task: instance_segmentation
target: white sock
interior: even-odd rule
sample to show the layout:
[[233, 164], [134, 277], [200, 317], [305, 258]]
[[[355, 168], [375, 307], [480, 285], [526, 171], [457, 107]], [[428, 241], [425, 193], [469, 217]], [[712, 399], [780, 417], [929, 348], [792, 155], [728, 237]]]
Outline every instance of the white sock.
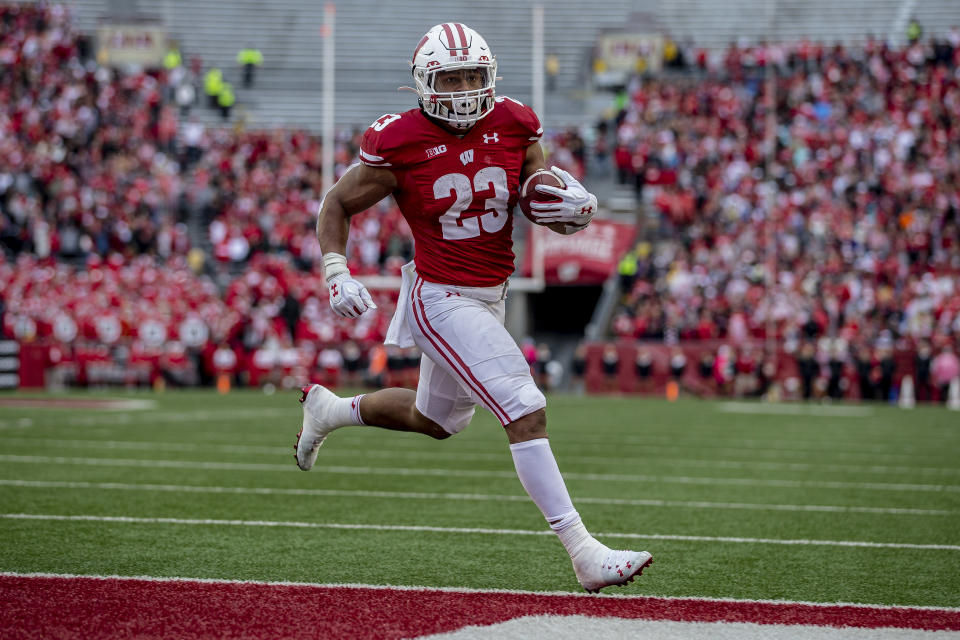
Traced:
[[524, 488], [539, 508], [551, 527], [558, 535], [566, 547], [565, 536], [574, 542], [580, 535], [573, 532], [566, 536], [564, 532], [577, 526], [588, 536], [573, 505], [547, 438], [540, 438], [510, 445], [517, 474]]
[[339, 398], [333, 403], [333, 408], [329, 415], [332, 422], [338, 427], [352, 425], [364, 425], [360, 412], [360, 400], [365, 394], [361, 394], [353, 397]]

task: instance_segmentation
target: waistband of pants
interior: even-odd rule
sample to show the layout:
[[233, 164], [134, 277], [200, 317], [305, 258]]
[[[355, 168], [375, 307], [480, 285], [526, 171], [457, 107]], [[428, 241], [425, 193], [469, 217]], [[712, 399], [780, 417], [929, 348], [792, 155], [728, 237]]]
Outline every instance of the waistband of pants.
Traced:
[[460, 286], [430, 282], [420, 277], [426, 285], [453, 293], [485, 302], [496, 302], [505, 299], [507, 295], [508, 285], [509, 281], [507, 280], [498, 285], [487, 287], [474, 287]]

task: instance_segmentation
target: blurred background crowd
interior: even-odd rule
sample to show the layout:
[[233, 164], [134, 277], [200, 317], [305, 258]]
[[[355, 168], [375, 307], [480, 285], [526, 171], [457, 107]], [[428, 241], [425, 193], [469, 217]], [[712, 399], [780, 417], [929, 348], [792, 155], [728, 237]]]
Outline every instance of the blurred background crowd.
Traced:
[[[671, 43], [665, 74], [638, 69], [611, 99], [611, 106], [594, 125], [548, 130], [544, 145], [552, 162], [590, 181], [631, 191], [644, 211], [636, 240], [611, 276], [617, 294], [607, 323], [570, 360], [557, 359], [539, 339], [522, 343], [544, 387], [596, 378], [590, 389], [642, 391], [652, 371], [703, 394], [764, 395], [783, 369], [796, 379], [791, 395], [888, 399], [905, 370], [918, 382], [925, 399], [940, 400], [957, 372], [960, 314], [960, 29], [942, 38], [915, 38], [898, 47], [874, 38], [854, 47], [807, 41], [730, 46], [720, 52]], [[322, 193], [320, 137], [310, 131], [282, 128], [255, 130], [236, 120], [219, 127], [197, 116], [205, 105], [182, 97], [185, 78], [198, 78], [204, 64], [123, 70], [98, 63], [89, 36], [77, 31], [69, 11], [61, 5], [0, 4], [0, 329], [4, 337], [45, 347], [48, 384], [214, 384], [225, 377], [233, 384], [293, 386], [308, 377], [336, 384], [415, 384], [419, 354], [381, 347], [397, 292], [376, 289], [378, 308], [354, 323], [336, 322], [328, 305], [313, 228]], [[391, 276], [414, 254], [410, 231], [391, 199], [352, 219], [348, 261], [354, 274]], [[337, 131], [334, 154], [338, 177], [357, 158], [361, 128]]]

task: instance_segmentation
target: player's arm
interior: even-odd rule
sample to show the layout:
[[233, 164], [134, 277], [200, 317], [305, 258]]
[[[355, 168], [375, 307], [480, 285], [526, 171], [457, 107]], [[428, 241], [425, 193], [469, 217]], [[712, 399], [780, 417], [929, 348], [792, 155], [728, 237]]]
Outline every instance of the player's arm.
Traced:
[[541, 146], [539, 142], [535, 142], [527, 147], [524, 163], [521, 169], [520, 183], [522, 186], [528, 177], [537, 171], [546, 168], [544, 154]]
[[[550, 228], [565, 235], [579, 231], [587, 227], [598, 207], [596, 197], [587, 191], [575, 177], [554, 165], [550, 170], [561, 178], [567, 188], [561, 189], [546, 185], [536, 185], [537, 191], [555, 196], [561, 200], [555, 203], [542, 203], [534, 202], [531, 207], [539, 218], [547, 222], [565, 223], [559, 232], [554, 225]], [[546, 168], [542, 147], [536, 142], [528, 146], [521, 172], [520, 184], [538, 170]]]
[[358, 163], [350, 167], [328, 192], [321, 203], [317, 224], [317, 236], [323, 255], [329, 252], [345, 254], [350, 217], [373, 206], [392, 193], [397, 186], [396, 177], [389, 169], [377, 168]]
[[395, 175], [387, 169], [370, 167], [362, 163], [351, 167], [327, 193], [321, 203], [316, 231], [323, 257], [324, 271], [330, 294], [330, 303], [335, 312], [345, 317], [357, 317], [370, 308], [377, 308], [363, 284], [352, 278], [346, 263], [345, 253], [349, 230], [349, 221], [352, 216], [371, 207], [392, 193], [397, 185]]

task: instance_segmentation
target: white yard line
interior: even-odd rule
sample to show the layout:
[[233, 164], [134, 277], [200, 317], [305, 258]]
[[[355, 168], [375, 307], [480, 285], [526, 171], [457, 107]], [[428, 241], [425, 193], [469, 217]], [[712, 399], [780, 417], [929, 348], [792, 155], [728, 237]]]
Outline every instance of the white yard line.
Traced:
[[[866, 458], [872, 463], [879, 461], [892, 462], [908, 462], [930, 456], [928, 449], [892, 444], [888, 446], [864, 443], [851, 452], [821, 441], [809, 443], [809, 446], [788, 447], [790, 441], [765, 441], [746, 439], [729, 438], [721, 434], [715, 440], [723, 445], [707, 443], [706, 439], [694, 441], [661, 437], [619, 435], [607, 437], [588, 437], [566, 434], [556, 438], [564, 447], [581, 451], [591, 448], [609, 450], [612, 442], [617, 447], [635, 446], [646, 455], [652, 452], [666, 452], [674, 455], [681, 454], [685, 456], [695, 454], [712, 456], [721, 455], [759, 457], [777, 460], [792, 458], [806, 460], [816, 456], [825, 456], [854, 461]], [[412, 439], [399, 439], [391, 442], [391, 449], [422, 449], [421, 445]], [[337, 439], [357, 443], [362, 436], [358, 433], [351, 434], [349, 430], [338, 432]], [[950, 446], [946, 440], [939, 440], [936, 447]], [[670, 444], [656, 444], [658, 440], [667, 440]], [[485, 450], [485, 444], [478, 444], [479, 450]], [[894, 448], [896, 453], [884, 452]]]
[[[807, 439], [785, 438], [779, 436], [774, 440], [741, 437], [725, 434], [718, 444], [709, 444], [709, 433], [699, 438], [680, 433], [676, 435], [647, 434], [634, 436], [621, 433], [610, 437], [589, 435], [583, 432], [571, 432], [562, 437], [566, 444], [605, 446], [613, 436], [618, 443], [677, 450], [704, 449], [709, 450], [728, 449], [742, 452], [743, 449], [758, 449], [766, 452], [791, 453], [823, 452], [823, 441], [817, 438]], [[64, 418], [46, 416], [29, 418], [32, 426], [127, 426], [147, 421], [166, 423], [197, 422], [191, 427], [198, 428], [205, 422], [218, 422], [243, 418], [289, 418], [292, 432], [299, 427], [298, 413], [287, 409], [241, 409], [178, 411], [159, 411], [142, 414], [119, 413], [111, 414], [81, 415]], [[909, 441], [885, 443], [850, 441], [839, 442], [828, 452], [833, 455], [857, 456], [879, 454], [892, 457], [909, 458], [911, 452], [922, 453], [925, 449], [917, 445], [917, 439], [912, 437]], [[26, 423], [17, 424], [15, 420], [0, 421], [0, 425], [24, 427]], [[198, 429], [201, 433], [222, 434], [220, 428], [213, 430]], [[341, 439], [350, 433], [342, 432]], [[934, 439], [933, 444], [939, 443], [941, 439]]]
[[[806, 460], [815, 455], [828, 455], [833, 458], [857, 461], [866, 457], [871, 462], [910, 462], [928, 454], [929, 448], [918, 447], [915, 443], [893, 443], [847, 442], [836, 444], [825, 451], [822, 440], [801, 440], [779, 439], [773, 441], [751, 438], [723, 437], [711, 445], [707, 439], [695, 439], [657, 435], [630, 436], [622, 434], [614, 437], [618, 445], [636, 445], [643, 448], [645, 452], [662, 452], [687, 455], [706, 451], [709, 456], [718, 455], [762, 457], [777, 461], [786, 458], [798, 458]], [[151, 413], [147, 416], [124, 413], [109, 415], [87, 415], [55, 420], [29, 418], [30, 423], [0, 420], [0, 430], [73, 426], [85, 427], [136, 426], [146, 421], [177, 424], [192, 421], [192, 432], [223, 436], [223, 430], [219, 428], [211, 430], [202, 429], [203, 422], [219, 423], [240, 418], [291, 418], [291, 435], [300, 424], [289, 410], [269, 409], [174, 412]], [[578, 433], [565, 435], [562, 440], [564, 446], [578, 448], [607, 446], [612, 438], [596, 437]], [[391, 449], [405, 449], [409, 446], [401, 439], [391, 443]], [[337, 438], [349, 441], [353, 436], [348, 429]], [[418, 449], [420, 444], [410, 441], [409, 448]]]
[[[848, 489], [878, 491], [911, 492], [960, 492], [960, 486], [931, 484], [827, 481], [682, 476], [662, 475], [581, 473], [571, 472], [564, 474], [567, 479], [609, 482], [689, 484], [694, 485], [720, 485], [795, 488]], [[136, 467], [145, 468], [168, 468], [210, 470], [256, 471], [296, 471], [295, 464], [285, 465], [262, 463], [243, 463], [196, 461], [45, 456], [0, 455], [0, 462], [34, 464]], [[451, 469], [431, 468], [433, 469], [359, 466], [322, 466], [314, 467], [315, 472], [336, 474], [447, 477], [492, 478], [512, 479], [516, 477], [514, 471]]]
[[[901, 441], [869, 442], [854, 440], [829, 440], [830, 448], [826, 448], [823, 437], [798, 438], [771, 431], [770, 438], [755, 438], [756, 430], [750, 438], [727, 430], [713, 428], [697, 432], [680, 430], [676, 435], [647, 434], [641, 426], [634, 429], [627, 428], [605, 434], [598, 434], [584, 430], [569, 430], [556, 437], [564, 443], [600, 447], [607, 446], [612, 442], [686, 450], [691, 449], [715, 450], [719, 448], [746, 449], [756, 449], [790, 453], [824, 452], [857, 455], [871, 455], [875, 453], [910, 457], [910, 453], [923, 453], [928, 445], [936, 446], [945, 442], [943, 437], [930, 438], [920, 447], [917, 437], [905, 438]], [[365, 437], [362, 431], [348, 430], [339, 432], [338, 438]], [[418, 446], [413, 439], [398, 440], [397, 443]], [[471, 431], [457, 437], [463, 441], [472, 437]]]
[[756, 414], [761, 415], [802, 415], [824, 417], [853, 417], [860, 418], [874, 416], [874, 411], [873, 407], [858, 406], [798, 404], [772, 404], [741, 402], [722, 402], [716, 405], [716, 411], [723, 413]]
[[[446, 527], [419, 525], [395, 525], [246, 520], [193, 519], [163, 517], [149, 517], [0, 513], [0, 519], [48, 521], [120, 523], [125, 524], [168, 524], [190, 526], [216, 526], [329, 529], [369, 531], [392, 531], [455, 534], [478, 534], [508, 536], [554, 536], [550, 529], [535, 530], [484, 528]], [[786, 539], [735, 537], [694, 536], [667, 534], [646, 534], [606, 532], [594, 534], [601, 538], [612, 538], [743, 544], [765, 544], [799, 546], [819, 546], [900, 549], [935, 551], [960, 551], [960, 545], [834, 540]]]
[[163, 583], [174, 583], [183, 582], [205, 584], [245, 584], [286, 587], [306, 587], [326, 589], [337, 589], [415, 591], [463, 594], [495, 594], [572, 597], [592, 599], [600, 598], [605, 599], [673, 601], [677, 600], [718, 603], [749, 603], [794, 606], [833, 607], [852, 607], [885, 610], [898, 610], [902, 609], [953, 613], [960, 612], [960, 608], [916, 605], [855, 603], [849, 602], [826, 602], [756, 599], [719, 598], [690, 595], [659, 596], [645, 595], [632, 595], [604, 592], [601, 596], [582, 592], [512, 590], [507, 589], [459, 587], [443, 587], [420, 585], [400, 585], [353, 583], [321, 583], [282, 581], [241, 580], [225, 578], [171, 577], [166, 576], [81, 574], [0, 571], [0, 576], [20, 578], [42, 578], [145, 581]]
[[35, 421], [31, 418], [17, 418], [15, 419], [8, 419], [0, 420], [0, 430], [13, 429], [22, 429], [32, 427]]
[[[7, 437], [1, 438], [0, 442], [44, 448], [48, 445], [77, 449], [224, 453], [228, 454], [269, 456], [289, 453], [290, 447], [271, 446], [206, 444], [171, 442]], [[861, 473], [887, 476], [893, 474], [913, 474], [931, 476], [960, 476], [960, 468], [813, 463], [677, 458], [656, 457], [651, 462], [673, 466], [685, 466], [702, 468], [813, 471], [818, 470]], [[500, 453], [484, 453], [451, 451], [403, 450], [372, 450], [368, 448], [336, 446], [326, 450], [325, 455], [359, 456], [384, 459], [415, 459], [471, 461], [505, 461], [509, 454], [506, 446]], [[566, 454], [557, 457], [568, 464], [577, 463], [591, 464], [596, 463], [608, 464], [617, 460], [634, 460], [637, 456], [589, 456]]]
[[157, 411], [140, 414], [120, 413], [106, 414], [98, 412], [64, 418], [51, 417], [35, 418], [35, 425], [40, 426], [110, 426], [140, 424], [146, 422], [159, 423], [219, 422], [239, 419], [287, 417], [293, 419], [298, 413], [288, 409], [251, 408], [245, 409], [204, 409], [188, 411]]
[[[353, 490], [245, 487], [115, 483], [104, 482], [39, 481], [0, 479], [0, 486], [31, 488], [52, 488], [63, 489], [141, 491], [249, 495], [275, 495], [333, 497], [462, 501], [513, 502], [529, 503], [530, 499], [525, 495], [516, 495]], [[960, 515], [960, 511], [952, 510], [828, 505], [810, 505], [691, 501], [653, 500], [578, 497], [576, 502], [584, 504], [661, 507], [668, 508], [746, 510], [790, 512], [812, 512], [845, 514], [860, 513], [879, 515], [940, 516], [951, 516]]]

